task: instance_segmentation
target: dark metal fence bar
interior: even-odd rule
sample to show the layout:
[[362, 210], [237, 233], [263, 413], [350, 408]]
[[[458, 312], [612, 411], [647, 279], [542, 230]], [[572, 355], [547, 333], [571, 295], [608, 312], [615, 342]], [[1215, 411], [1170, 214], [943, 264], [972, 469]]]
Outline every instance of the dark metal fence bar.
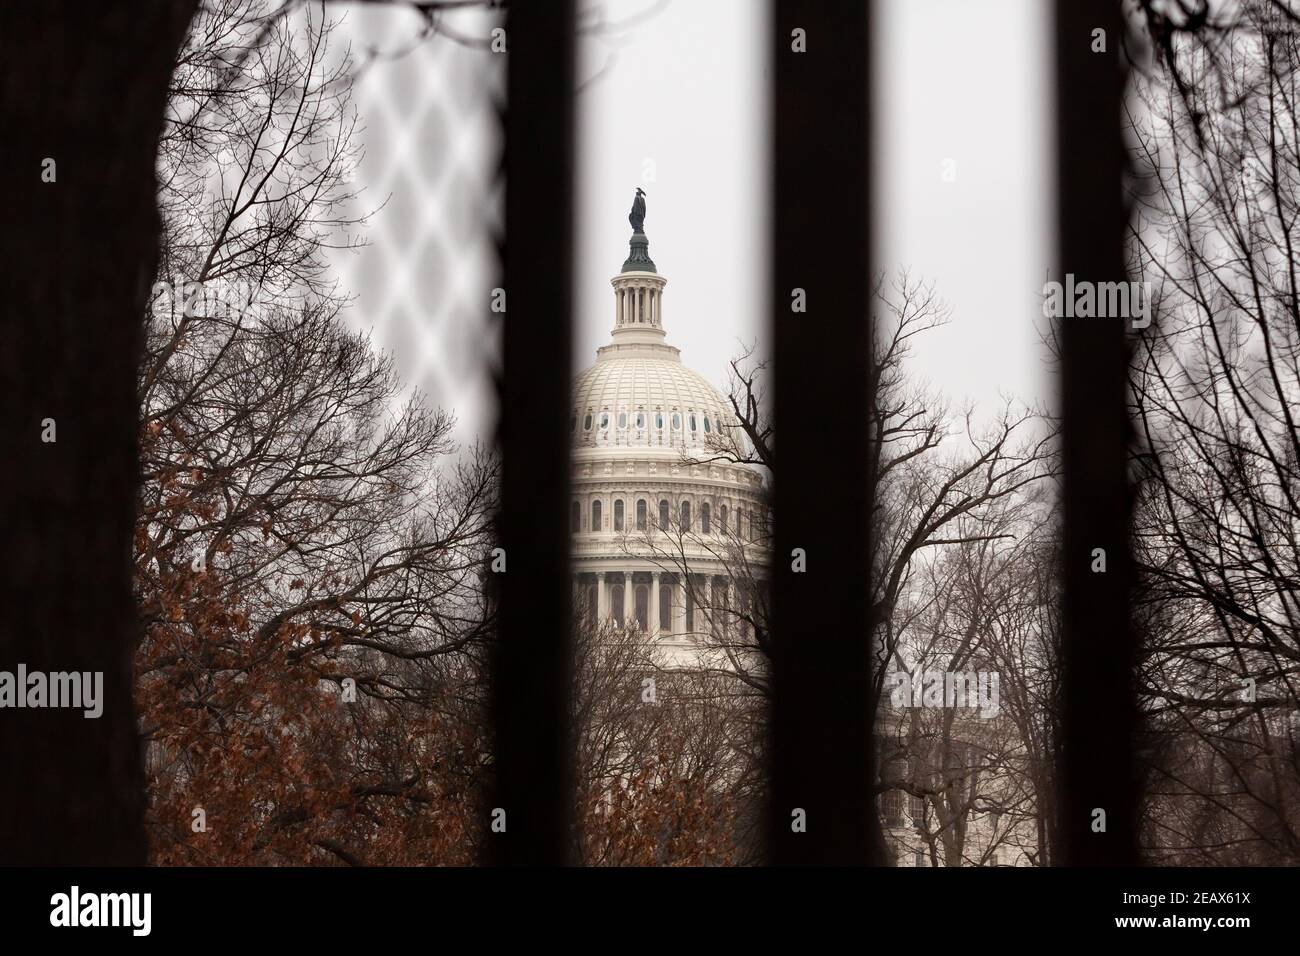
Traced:
[[768, 849], [771, 863], [880, 863], [884, 850], [874, 812], [870, 698], [869, 527], [872, 493], [868, 463], [870, 364], [869, 173], [868, 4], [777, 0], [772, 28], [775, 128], [772, 285], [775, 427], [779, 442], [775, 484], [775, 551], [772, 575], [773, 688]]
[[503, 369], [499, 384], [502, 469], [499, 538], [506, 567], [492, 572], [497, 594], [499, 632], [494, 658], [493, 708], [496, 733], [496, 791], [487, 837], [491, 859], [503, 864], [557, 864], [565, 861], [568, 808], [568, 655], [571, 590], [568, 562], [569, 437], [566, 426], [570, 401], [573, 170], [574, 12], [572, 0], [510, 4], [506, 25], [509, 62], [505, 122], [506, 225], [504, 267], [507, 308], [504, 326]]
[[[1136, 802], [1132, 752], [1136, 724], [1133, 681], [1134, 648], [1128, 605], [1134, 569], [1129, 547], [1131, 503], [1126, 473], [1130, 426], [1125, 405], [1127, 353], [1124, 321], [1119, 318], [1060, 319], [1064, 505], [1063, 556], [1064, 611], [1063, 766], [1059, 775], [1058, 827], [1065, 865], [1131, 864], [1136, 862]], [[1055, 29], [1058, 142], [1059, 242], [1061, 270], [1080, 282], [1125, 281], [1123, 245], [1127, 212], [1123, 194], [1125, 151], [1121, 127], [1121, 100], [1124, 88], [1120, 5], [1112, 0], [1099, 4], [1057, 0]], [[1097, 30], [1104, 30], [1106, 52], [1093, 52]], [[1097, 548], [1104, 551], [1105, 571], [1097, 571]]]

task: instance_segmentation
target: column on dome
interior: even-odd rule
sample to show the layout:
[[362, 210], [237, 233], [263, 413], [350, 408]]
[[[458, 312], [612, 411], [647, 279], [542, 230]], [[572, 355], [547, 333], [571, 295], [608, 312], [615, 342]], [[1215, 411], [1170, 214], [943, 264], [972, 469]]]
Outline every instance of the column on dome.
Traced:
[[719, 611], [720, 619], [720, 629], [724, 637], [729, 637], [733, 629], [733, 618], [730, 612], [734, 596], [732, 592], [732, 582], [729, 576], [723, 576], [721, 580], [721, 607]]
[[717, 638], [722, 635], [721, 619], [722, 597], [719, 586], [719, 578], [715, 575], [707, 575], [704, 580], [702, 588], [708, 609], [705, 618], [704, 626], [700, 628], [701, 633], [706, 633], [709, 637]]
[[660, 602], [661, 572], [657, 570], [652, 572], [652, 580], [650, 593], [648, 613], [649, 633], [656, 636], [661, 628], [660, 615]]
[[684, 584], [681, 575], [675, 575], [671, 586], [673, 593], [672, 606], [673, 632], [678, 635], [683, 635], [686, 629], [685, 624], [685, 593]]
[[608, 620], [610, 613], [610, 599], [609, 586], [605, 572], [597, 572], [598, 592], [598, 612], [597, 616], [598, 622], [603, 623]]
[[635, 621], [635, 598], [632, 587], [632, 571], [626, 571], [622, 573], [624, 578], [623, 589], [623, 626], [631, 626]]

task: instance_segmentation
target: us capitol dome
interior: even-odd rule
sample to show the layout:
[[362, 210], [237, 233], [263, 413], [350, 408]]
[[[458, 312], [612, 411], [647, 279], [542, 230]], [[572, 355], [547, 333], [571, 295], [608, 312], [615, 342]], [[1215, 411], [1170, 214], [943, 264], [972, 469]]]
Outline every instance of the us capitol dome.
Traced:
[[639, 189], [630, 220], [633, 226], [628, 257], [613, 280], [614, 320], [608, 343], [597, 349], [595, 362], [575, 377], [570, 418], [573, 468], [570, 524], [573, 564], [581, 605], [592, 622], [612, 621], [635, 627], [656, 638], [671, 653], [690, 653], [704, 635], [725, 636], [743, 625], [743, 610], [766, 559], [757, 545], [766, 515], [762, 475], [755, 469], [728, 459], [727, 449], [744, 442], [729, 401], [703, 376], [682, 364], [680, 349], [668, 343], [664, 322], [664, 292], [667, 282], [649, 256], [649, 242], [642, 228], [645, 206]]

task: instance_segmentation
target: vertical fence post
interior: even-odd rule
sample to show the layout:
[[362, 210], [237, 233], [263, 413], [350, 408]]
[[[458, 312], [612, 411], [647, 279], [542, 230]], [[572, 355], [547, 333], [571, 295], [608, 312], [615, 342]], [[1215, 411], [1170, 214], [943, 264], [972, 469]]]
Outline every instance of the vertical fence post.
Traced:
[[493, 659], [493, 711], [495, 731], [495, 791], [491, 819], [486, 822], [489, 856], [499, 864], [560, 864], [566, 859], [568, 803], [568, 654], [571, 593], [568, 528], [570, 371], [572, 286], [574, 8], [572, 0], [511, 4], [507, 16], [508, 81], [505, 120], [506, 227], [503, 255], [506, 297], [502, 372], [499, 383], [502, 472], [498, 543], [505, 563], [493, 569], [499, 628]]
[[874, 807], [870, 688], [869, 524], [873, 492], [868, 465], [868, 418], [871, 372], [870, 338], [868, 4], [833, 4], [812, 0], [776, 0], [772, 36], [775, 169], [772, 217], [775, 434], [778, 438], [774, 509], [775, 551], [772, 575], [773, 648], [770, 807], [767, 827], [769, 859], [776, 864], [880, 863], [883, 849]]
[[[1136, 720], [1133, 681], [1134, 649], [1128, 602], [1134, 573], [1129, 544], [1131, 503], [1127, 472], [1130, 427], [1126, 409], [1127, 320], [1120, 318], [1060, 318], [1064, 509], [1063, 767], [1057, 805], [1065, 865], [1120, 865], [1137, 863], [1136, 791], [1132, 750]], [[1059, 250], [1062, 273], [1074, 275], [1074, 284], [1126, 281], [1123, 249], [1127, 207], [1123, 194], [1125, 151], [1120, 118], [1125, 75], [1122, 65], [1122, 18], [1118, 0], [1096, 4], [1057, 0], [1055, 29], [1057, 106]], [[1098, 550], [1104, 551], [1104, 572], [1100, 568]]]

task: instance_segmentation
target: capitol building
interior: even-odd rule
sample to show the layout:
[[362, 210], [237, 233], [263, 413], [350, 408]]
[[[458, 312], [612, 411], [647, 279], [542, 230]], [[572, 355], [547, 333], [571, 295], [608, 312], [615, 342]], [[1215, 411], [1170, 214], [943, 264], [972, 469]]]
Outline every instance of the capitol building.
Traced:
[[764, 549], [758, 546], [766, 527], [766, 500], [761, 473], [734, 460], [744, 441], [729, 401], [708, 380], [682, 363], [680, 350], [668, 342], [664, 293], [667, 282], [650, 257], [648, 239], [642, 228], [644, 203], [638, 190], [628, 257], [613, 280], [613, 323], [608, 343], [598, 348], [595, 362], [575, 377], [570, 420], [573, 476], [569, 518], [573, 566], [581, 606], [592, 623], [611, 621], [635, 627], [658, 640], [671, 661], [688, 662], [697, 652], [703, 636], [723, 637], [741, 627], [753, 583], [764, 579]]
[[[608, 342], [597, 349], [595, 362], [575, 376], [570, 413], [572, 471], [569, 519], [577, 611], [592, 626], [611, 624], [634, 628], [651, 638], [664, 666], [674, 668], [755, 664], [750, 593], [768, 580], [768, 503], [763, 472], [745, 463], [749, 449], [729, 399], [682, 361], [680, 349], [668, 343], [664, 294], [667, 282], [652, 260], [643, 227], [644, 203], [638, 190], [629, 254], [612, 281], [613, 321]], [[969, 866], [1029, 866], [1035, 838], [1023, 820], [973, 810], [977, 779], [982, 800], [1002, 795], [1009, 784], [990, 771], [972, 772], [990, 728], [963, 716], [953, 736], [930, 757], [944, 779], [942, 802], [889, 788], [878, 797], [883, 832], [896, 865], [920, 867], [951, 856]], [[905, 713], [884, 708], [877, 718], [877, 773], [887, 768], [889, 778], [906, 778], [920, 740]], [[952, 799], [964, 786], [971, 788], [966, 798]]]

